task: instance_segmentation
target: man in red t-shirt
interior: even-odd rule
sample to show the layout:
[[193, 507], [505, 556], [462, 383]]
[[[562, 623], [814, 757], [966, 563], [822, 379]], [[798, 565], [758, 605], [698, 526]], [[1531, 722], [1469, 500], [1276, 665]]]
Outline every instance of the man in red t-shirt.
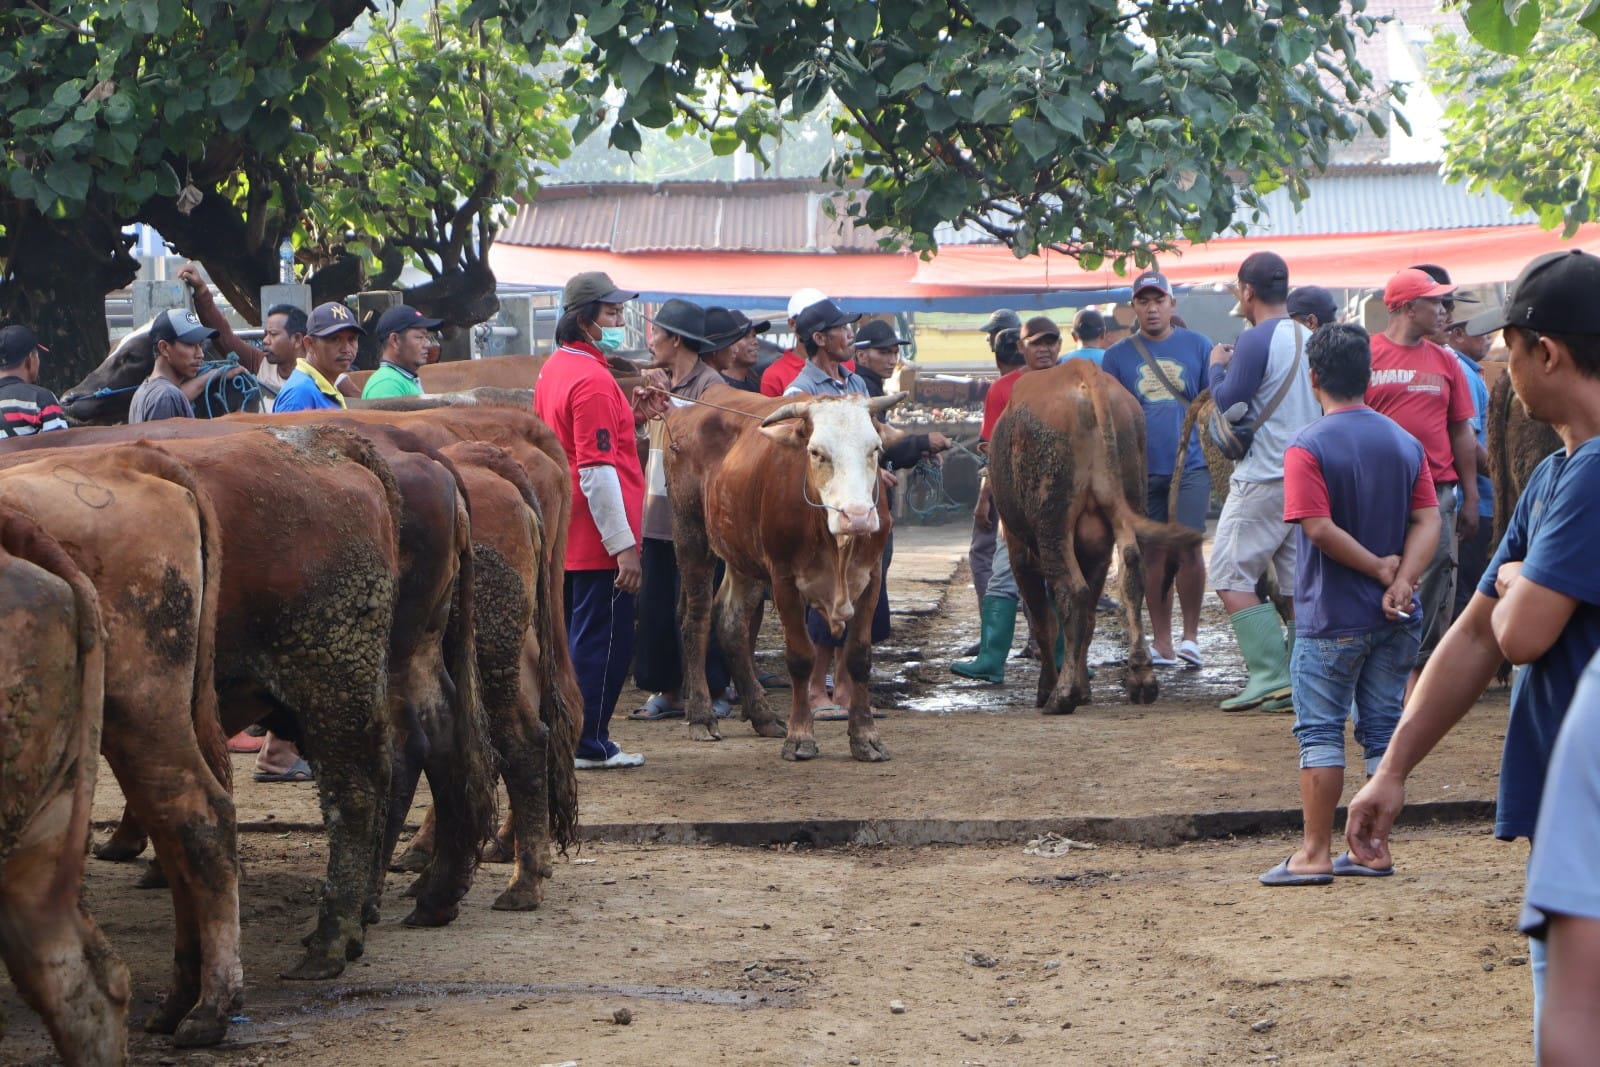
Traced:
[[[641, 583], [640, 546], [645, 487], [636, 441], [636, 427], [665, 406], [663, 394], [638, 390], [630, 402], [610, 372], [604, 353], [621, 348], [624, 335], [622, 305], [639, 294], [622, 292], [602, 272], [587, 272], [571, 278], [564, 292], [563, 314], [556, 327], [557, 349], [542, 367], [533, 401], [534, 412], [549, 425], [567, 454], [572, 484], [572, 504], [565, 565], [565, 608], [571, 656], [584, 703], [584, 720], [576, 755], [578, 769], [629, 767], [643, 764], [643, 755], [623, 752], [609, 737], [609, 723], [633, 656], [635, 601]], [[663, 373], [645, 372], [649, 385], [660, 385]]]
[[[980, 639], [977, 659], [951, 662], [951, 670], [960, 676], [1001, 684], [1013, 637], [1019, 597], [1004, 540], [996, 536], [993, 570], [980, 604]], [[1030, 318], [1018, 334], [1008, 329], [997, 334], [995, 348], [997, 363], [1002, 363], [1002, 349], [1016, 344], [1023, 360], [1022, 366], [1003, 375], [990, 389], [985, 400], [985, 412], [980, 434], [979, 450], [984, 453], [1000, 416], [1004, 413], [1016, 383], [1022, 374], [1054, 367], [1060, 355], [1061, 333], [1053, 321], [1044, 315]], [[981, 484], [974, 523], [994, 523], [990, 486], [986, 476]]]
[[1471, 537], [1477, 526], [1476, 440], [1471, 423], [1475, 410], [1470, 387], [1458, 360], [1448, 351], [1427, 338], [1441, 331], [1448, 317], [1443, 301], [1456, 287], [1437, 282], [1426, 271], [1410, 268], [1397, 272], [1386, 285], [1384, 296], [1390, 323], [1384, 332], [1371, 337], [1371, 380], [1366, 393], [1366, 404], [1399, 424], [1422, 444], [1437, 493], [1441, 520], [1439, 545], [1423, 576], [1419, 592], [1424, 617], [1422, 643], [1407, 691], [1449, 625], [1454, 596], [1455, 564], [1459, 537]]

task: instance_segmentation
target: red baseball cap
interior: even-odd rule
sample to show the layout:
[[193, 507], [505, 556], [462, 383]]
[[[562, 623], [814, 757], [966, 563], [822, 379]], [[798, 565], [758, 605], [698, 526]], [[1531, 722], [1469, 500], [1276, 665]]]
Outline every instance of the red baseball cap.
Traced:
[[1455, 292], [1456, 285], [1439, 283], [1425, 271], [1415, 268], [1407, 268], [1396, 273], [1388, 282], [1384, 291], [1384, 301], [1387, 308], [1392, 311], [1411, 301], [1423, 298], [1442, 297]]

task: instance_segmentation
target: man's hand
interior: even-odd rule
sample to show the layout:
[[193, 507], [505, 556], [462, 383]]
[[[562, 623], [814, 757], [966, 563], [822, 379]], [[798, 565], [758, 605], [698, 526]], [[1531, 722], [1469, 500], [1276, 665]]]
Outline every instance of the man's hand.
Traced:
[[884, 487], [891, 488], [898, 486], [901, 482], [898, 476], [886, 467], [879, 470], [879, 474]]
[[1392, 864], [1388, 843], [1394, 822], [1405, 802], [1405, 785], [1403, 777], [1384, 773], [1380, 767], [1379, 773], [1369, 780], [1351, 801], [1348, 811], [1346, 837], [1351, 852], [1359, 863], [1366, 866], [1384, 868]]
[[647, 370], [643, 373], [646, 380], [644, 385], [635, 387], [631, 400], [636, 425], [641, 425], [652, 418], [664, 415], [670, 407], [671, 396], [665, 371]]
[[1496, 593], [1500, 598], [1504, 598], [1511, 587], [1520, 577], [1522, 566], [1521, 561], [1512, 561], [1501, 565], [1496, 574]]
[[992, 506], [992, 497], [987, 477], [980, 484], [980, 488], [974, 511], [974, 522], [981, 530], [993, 530]]
[[617, 576], [615, 580], [615, 586], [621, 593], [638, 594], [642, 579], [642, 572], [637, 546], [631, 546], [613, 557], [618, 566]]
[[1400, 555], [1388, 555], [1378, 558], [1376, 572], [1373, 576], [1379, 583], [1387, 588], [1395, 585], [1398, 576], [1401, 559]]
[[1409, 618], [1415, 588], [1412, 583], [1402, 578], [1398, 578], [1389, 584], [1383, 596], [1382, 603], [1387, 616], [1396, 620]]
[[936, 454], [944, 452], [953, 446], [953, 442], [945, 435], [936, 431], [928, 434], [929, 446], [927, 450], [930, 454]]
[[1225, 367], [1229, 365], [1235, 348], [1232, 344], [1218, 343], [1212, 348], [1209, 359], [1212, 365]]
[[178, 273], [178, 279], [188, 285], [196, 297], [203, 293], [209, 295], [209, 291], [203, 278], [197, 266], [190, 262], [180, 269]]
[[1476, 535], [1480, 521], [1477, 501], [1473, 500], [1468, 504], [1464, 503], [1457, 517], [1457, 532], [1460, 540], [1468, 540]]

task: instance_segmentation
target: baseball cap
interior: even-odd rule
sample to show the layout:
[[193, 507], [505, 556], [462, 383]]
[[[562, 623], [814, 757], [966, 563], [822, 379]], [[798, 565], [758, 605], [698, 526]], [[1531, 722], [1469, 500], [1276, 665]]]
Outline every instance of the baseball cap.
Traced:
[[314, 308], [308, 316], [306, 334], [312, 337], [325, 338], [347, 330], [362, 334], [367, 333], [356, 321], [352, 313], [344, 304], [337, 302], [327, 302]]
[[1005, 329], [1020, 329], [1022, 324], [1019, 315], [1012, 309], [1002, 308], [994, 311], [980, 329], [984, 333], [992, 334]]
[[1525, 266], [1512, 286], [1511, 295], [1505, 304], [1474, 317], [1467, 323], [1467, 334], [1480, 336], [1510, 325], [1544, 333], [1586, 335], [1600, 334], [1600, 258], [1577, 249], [1540, 255]]
[[36, 348], [47, 353], [49, 349], [40, 344], [34, 332], [28, 327], [21, 325], [9, 325], [0, 330], [0, 366], [10, 367], [20, 363]]
[[576, 307], [595, 302], [610, 304], [622, 304], [638, 297], [638, 293], [620, 291], [605, 272], [593, 271], [575, 274], [565, 286], [563, 294], [563, 311], [569, 311]]
[[796, 319], [795, 331], [798, 337], [804, 338], [837, 326], [853, 323], [860, 319], [861, 314], [847, 314], [832, 300], [824, 299], [806, 307], [800, 311]]
[[426, 318], [419, 310], [407, 305], [401, 304], [387, 308], [379, 318], [373, 332], [377, 340], [382, 344], [390, 334], [413, 328], [418, 328], [429, 331], [436, 330], [443, 324], [443, 320]]
[[1092, 308], [1085, 308], [1076, 313], [1073, 320], [1072, 332], [1080, 340], [1094, 340], [1103, 336], [1106, 331], [1106, 323], [1105, 318], [1101, 312]]
[[153, 345], [163, 340], [194, 344], [217, 335], [217, 331], [204, 326], [193, 311], [181, 309], [172, 309], [160, 313], [153, 319], [149, 329], [149, 336]]
[[1438, 282], [1427, 272], [1418, 268], [1408, 268], [1397, 272], [1386, 284], [1384, 292], [1384, 301], [1387, 308], [1392, 311], [1411, 301], [1424, 298], [1443, 297], [1455, 292], [1455, 285]]
[[1259, 288], [1274, 284], [1286, 284], [1289, 276], [1287, 264], [1278, 254], [1270, 251], [1260, 251], [1251, 254], [1240, 265], [1237, 276], [1239, 282]]
[[1024, 344], [1044, 338], [1060, 339], [1060, 332], [1054, 321], [1046, 316], [1036, 316], [1029, 319], [1021, 331], [1020, 340]]
[[1165, 276], [1158, 272], [1151, 271], [1140, 275], [1132, 285], [1132, 294], [1135, 298], [1143, 291], [1150, 289], [1155, 289], [1169, 296], [1173, 296], [1174, 292], [1171, 284]]
[[874, 319], [856, 331], [855, 347], [860, 348], [894, 348], [912, 343], [904, 338], [896, 335], [894, 327], [880, 319]]
[[826, 294], [817, 289], [811, 288], [802, 288], [791, 297], [787, 306], [787, 319], [792, 320], [797, 319], [801, 312], [812, 305], [829, 299]]
[[1332, 322], [1337, 318], [1338, 310], [1336, 302], [1329, 291], [1321, 286], [1310, 285], [1296, 288], [1289, 293], [1286, 303], [1288, 313], [1292, 318], [1314, 313], [1320, 325]]

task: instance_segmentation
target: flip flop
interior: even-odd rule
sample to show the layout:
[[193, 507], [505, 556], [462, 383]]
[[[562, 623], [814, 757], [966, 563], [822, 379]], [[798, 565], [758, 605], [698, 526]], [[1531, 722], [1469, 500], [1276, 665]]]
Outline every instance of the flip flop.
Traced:
[[259, 783], [300, 783], [314, 781], [314, 773], [312, 769], [304, 758], [299, 758], [289, 770], [279, 773], [257, 771], [252, 774], [253, 780]]
[[812, 708], [814, 721], [848, 721], [848, 711], [835, 703], [830, 703]]
[[1272, 887], [1291, 887], [1329, 885], [1335, 880], [1333, 874], [1322, 873], [1318, 874], [1309, 873], [1301, 874], [1292, 872], [1289, 867], [1289, 860], [1293, 857], [1289, 857], [1263, 874], [1258, 879], [1262, 885]]
[[1203, 659], [1197, 643], [1191, 640], [1183, 640], [1178, 647], [1176, 654], [1178, 659], [1183, 661], [1191, 669], [1198, 669], [1203, 667]]
[[1152, 666], [1159, 667], [1170, 667], [1177, 666], [1180, 661], [1176, 659], [1162, 656], [1151, 646], [1150, 653]]
[[759, 675], [757, 680], [764, 689], [789, 689], [791, 684], [789, 679], [770, 673], [764, 673]]
[[238, 753], [254, 753], [259, 751], [265, 743], [263, 737], [251, 735], [244, 730], [229, 739], [227, 743], [228, 751]]
[[1384, 869], [1368, 867], [1354, 860], [1350, 853], [1346, 852], [1335, 858], [1333, 862], [1333, 872], [1335, 876], [1378, 877], [1388, 877], [1394, 874], [1394, 867]]
[[674, 709], [663, 695], [655, 694], [650, 697], [643, 706], [639, 707], [629, 714], [628, 719], [642, 721], [651, 721], [683, 718], [686, 712], [681, 708]]

